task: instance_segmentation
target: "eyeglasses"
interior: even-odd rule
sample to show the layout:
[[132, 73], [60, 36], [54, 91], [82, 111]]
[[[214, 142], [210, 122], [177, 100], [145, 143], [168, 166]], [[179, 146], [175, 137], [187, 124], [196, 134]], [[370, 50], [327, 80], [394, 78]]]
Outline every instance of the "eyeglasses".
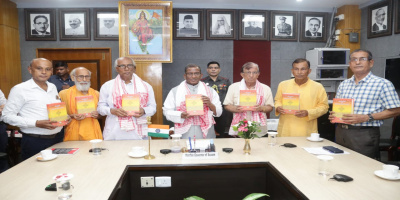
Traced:
[[366, 57], [362, 57], [358, 58], [353, 57], [351, 58], [350, 59], [351, 62], [356, 62], [361, 61], [359, 62], [367, 61], [371, 60]]
[[126, 65], [117, 65], [117, 67], [124, 68], [124, 69], [129, 68], [127, 69], [132, 69], [136, 66], [132, 64], [128, 64]]
[[187, 76], [198, 76], [202, 73], [198, 72], [194, 72], [196, 73], [186, 73]]
[[258, 72], [241, 72], [243, 73], [247, 75], [247, 76], [252, 75], [256, 75], [260, 73]]
[[83, 79], [90, 80], [91, 78], [91, 76], [89, 75], [85, 76], [81, 75], [78, 76], [74, 75], [78, 81], [80, 81], [85, 80]]

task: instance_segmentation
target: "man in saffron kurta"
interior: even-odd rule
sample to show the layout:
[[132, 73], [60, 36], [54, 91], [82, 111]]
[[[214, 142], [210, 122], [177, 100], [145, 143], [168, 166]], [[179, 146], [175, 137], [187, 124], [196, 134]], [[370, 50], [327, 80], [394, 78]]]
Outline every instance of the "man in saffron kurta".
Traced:
[[[71, 73], [72, 80], [75, 82], [75, 86], [68, 88], [70, 89], [62, 90], [59, 94], [61, 100], [66, 103], [67, 111], [72, 120], [70, 124], [65, 128], [65, 132], [64, 141], [88, 140], [97, 139], [103, 139], [101, 129], [99, 123], [97, 119], [99, 115], [96, 109], [99, 99], [99, 92], [91, 88], [90, 89], [90, 84], [91, 72], [83, 67], [79, 67], [74, 69]], [[93, 96], [94, 106], [95, 110], [90, 113], [92, 117], [86, 117], [85, 114], [78, 114], [77, 110], [76, 101], [75, 97], [82, 96], [89, 96]]]
[[[307, 75], [311, 72], [309, 60], [299, 58], [294, 61], [292, 65], [292, 72], [296, 79], [292, 79], [284, 81], [279, 84], [275, 98], [275, 104], [276, 108], [275, 112], [276, 116], [280, 115], [278, 127], [278, 136], [284, 137], [293, 136], [301, 137], [308, 136], [312, 133], [318, 133], [317, 118], [328, 112], [329, 105], [326, 92], [324, 88], [321, 84], [309, 79]], [[299, 94], [300, 110], [293, 114], [287, 114], [282, 107], [282, 93], [295, 93]]]

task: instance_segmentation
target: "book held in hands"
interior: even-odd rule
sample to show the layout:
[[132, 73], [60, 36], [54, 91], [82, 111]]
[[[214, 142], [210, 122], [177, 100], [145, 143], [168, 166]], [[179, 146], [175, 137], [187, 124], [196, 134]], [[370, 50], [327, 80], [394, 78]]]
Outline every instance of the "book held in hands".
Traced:
[[126, 111], [127, 111], [129, 116], [131, 116], [135, 114], [135, 113], [140, 111], [140, 95], [138, 94], [123, 94], [122, 97], [122, 108]]
[[68, 122], [68, 116], [65, 102], [59, 102], [61, 103], [57, 103], [47, 104], [48, 116], [50, 121], [57, 121], [57, 122], [52, 124], [52, 125], [57, 126], [63, 126], [67, 124]]
[[299, 102], [300, 94], [298, 93], [283, 93], [282, 96], [282, 107], [284, 110], [286, 115], [287, 114], [295, 114], [295, 112], [300, 110], [300, 100]]
[[242, 108], [244, 110], [248, 111], [252, 111], [254, 110], [254, 106], [256, 106], [257, 102], [257, 95], [256, 90], [240, 90], [239, 104]]
[[333, 105], [332, 110], [334, 113], [335, 118], [332, 121], [332, 123], [345, 123], [342, 119], [343, 115], [346, 114], [353, 114], [354, 106], [354, 99], [338, 98], [334, 98], [333, 101]]
[[195, 94], [191, 95], [186, 95], [185, 98], [186, 108], [186, 112], [190, 115], [204, 115], [203, 104], [202, 95], [200, 94]]
[[94, 100], [93, 96], [91, 95], [87, 95], [89, 96], [79, 96], [75, 97], [77, 110], [78, 114], [83, 114], [87, 117], [91, 117], [91, 112], [96, 111]]

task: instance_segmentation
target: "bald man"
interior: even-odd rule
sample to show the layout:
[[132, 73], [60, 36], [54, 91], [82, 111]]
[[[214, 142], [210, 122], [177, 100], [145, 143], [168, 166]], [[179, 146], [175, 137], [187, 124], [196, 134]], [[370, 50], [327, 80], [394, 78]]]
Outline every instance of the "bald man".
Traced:
[[32, 60], [28, 68], [29, 73], [32, 75], [32, 78], [13, 87], [10, 92], [6, 105], [3, 111], [3, 121], [11, 125], [19, 127], [20, 131], [23, 135], [21, 142], [22, 158], [24, 160], [57, 143], [56, 135], [61, 131], [62, 127], [51, 125], [57, 121], [50, 121], [48, 117], [47, 104], [57, 103], [61, 102], [55, 85], [47, 81], [51, 76], [53, 69], [52, 64], [49, 60], [42, 58], [38, 58]]

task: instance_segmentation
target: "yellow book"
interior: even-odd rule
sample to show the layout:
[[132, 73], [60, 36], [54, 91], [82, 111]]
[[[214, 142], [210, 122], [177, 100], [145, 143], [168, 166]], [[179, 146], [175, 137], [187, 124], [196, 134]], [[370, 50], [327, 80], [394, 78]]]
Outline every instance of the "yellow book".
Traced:
[[332, 123], [345, 123], [342, 119], [343, 115], [346, 114], [353, 114], [354, 106], [354, 99], [342, 99], [334, 98], [333, 101], [332, 112], [333, 110], [335, 118], [332, 121]]
[[127, 114], [131, 116], [135, 114], [135, 112], [139, 112], [140, 110], [140, 95], [138, 94], [123, 94], [122, 97], [122, 108], [129, 113]]
[[91, 95], [87, 95], [89, 96], [79, 96], [75, 97], [76, 105], [78, 114], [85, 114], [86, 117], [91, 117], [91, 112], [96, 111], [94, 100], [93, 96]]
[[244, 110], [252, 111], [254, 110], [254, 106], [256, 106], [257, 102], [257, 95], [256, 90], [240, 90], [240, 97], [239, 104], [243, 109]]
[[201, 94], [195, 94], [193, 95], [187, 95], [185, 96], [186, 110], [189, 115], [204, 115], [203, 105], [202, 96]]
[[300, 110], [300, 103], [299, 99], [300, 95], [299, 93], [283, 93], [282, 96], [282, 107], [284, 110], [286, 115], [287, 114], [295, 114], [295, 112]]
[[61, 103], [57, 103], [47, 104], [48, 116], [50, 121], [57, 121], [57, 123], [53, 123], [52, 125], [57, 126], [63, 126], [67, 124], [68, 120], [68, 116], [66, 108], [66, 104], [63, 102], [59, 102]]

